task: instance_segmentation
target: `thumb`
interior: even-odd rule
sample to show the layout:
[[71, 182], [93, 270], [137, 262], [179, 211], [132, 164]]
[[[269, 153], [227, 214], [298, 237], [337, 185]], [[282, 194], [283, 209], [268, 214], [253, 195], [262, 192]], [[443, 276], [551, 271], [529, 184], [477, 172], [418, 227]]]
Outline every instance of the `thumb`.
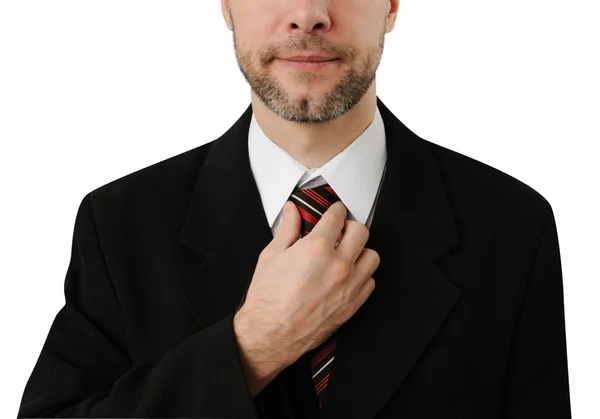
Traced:
[[293, 245], [299, 239], [300, 233], [300, 215], [296, 206], [293, 202], [288, 200], [284, 205], [282, 221], [279, 226], [271, 243], [271, 246], [277, 250], [282, 251]]

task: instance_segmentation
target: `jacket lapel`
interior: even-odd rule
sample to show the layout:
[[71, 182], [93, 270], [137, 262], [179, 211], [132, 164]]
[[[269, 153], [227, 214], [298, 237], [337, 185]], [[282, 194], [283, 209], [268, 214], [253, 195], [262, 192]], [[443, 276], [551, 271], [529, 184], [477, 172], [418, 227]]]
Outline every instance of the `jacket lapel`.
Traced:
[[339, 339], [320, 418], [373, 419], [405, 379], [460, 296], [460, 290], [452, 284], [436, 264], [435, 259], [458, 243], [458, 235], [440, 175], [426, 142], [415, 135], [406, 127], [378, 100], [378, 104], [385, 125], [387, 154], [387, 168], [375, 210], [366, 247], [376, 250], [380, 257], [380, 265], [373, 275], [377, 288], [351, 319], [339, 329]]
[[180, 241], [188, 245], [200, 255], [183, 280], [184, 294], [194, 315], [202, 327], [209, 326], [236, 310], [251, 280], [259, 254], [273, 238], [263, 209], [258, 190], [251, 171], [247, 145], [248, 131], [252, 115], [252, 109], [250, 105], [235, 124], [222, 136], [213, 143], [203, 165], [194, 189], [188, 212], [179, 236]]
[[[458, 235], [440, 175], [426, 141], [418, 137], [399, 121], [378, 98], [377, 103], [384, 121], [386, 134], [387, 168], [376, 207], [366, 246], [379, 252], [381, 262], [373, 277], [377, 285], [370, 297], [347, 323], [338, 330], [339, 343], [336, 349], [330, 378], [320, 416], [325, 419], [344, 418], [373, 419], [407, 376], [460, 296], [460, 290], [453, 285], [435, 263], [435, 259], [458, 243]], [[236, 310], [251, 281], [259, 254], [273, 238], [250, 167], [247, 142], [252, 110], [250, 105], [235, 124], [221, 137], [212, 144], [197, 180], [187, 215], [180, 233], [180, 240], [195, 251], [182, 285], [186, 301], [201, 326], [207, 327]]]

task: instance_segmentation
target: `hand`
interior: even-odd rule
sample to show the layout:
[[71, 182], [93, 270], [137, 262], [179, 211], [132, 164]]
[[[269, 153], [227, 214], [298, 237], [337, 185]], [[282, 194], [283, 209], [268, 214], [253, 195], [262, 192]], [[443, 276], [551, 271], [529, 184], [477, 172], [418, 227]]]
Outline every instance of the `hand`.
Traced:
[[375, 281], [371, 276], [380, 264], [378, 252], [364, 247], [369, 237], [369, 231], [362, 223], [346, 219], [347, 211], [341, 200], [331, 205], [308, 235], [299, 240], [301, 216], [294, 203], [288, 200], [284, 207], [284, 216], [274, 238], [261, 253], [243, 305], [236, 314], [236, 318], [243, 318], [245, 342], [252, 340], [254, 348], [261, 347], [274, 356], [290, 365], [306, 352], [321, 345], [362, 306], [375, 288]]

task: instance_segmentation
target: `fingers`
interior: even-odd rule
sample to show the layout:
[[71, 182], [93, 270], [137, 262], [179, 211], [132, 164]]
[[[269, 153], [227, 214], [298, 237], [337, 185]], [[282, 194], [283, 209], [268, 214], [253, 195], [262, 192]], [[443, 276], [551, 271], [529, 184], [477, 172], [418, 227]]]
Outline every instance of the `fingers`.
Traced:
[[369, 238], [370, 234], [368, 229], [361, 222], [346, 219], [344, 233], [342, 239], [336, 249], [337, 252], [345, 259], [354, 264], [361, 253]]
[[[369, 237], [369, 231], [363, 224], [356, 221], [346, 219], [348, 214], [346, 207], [340, 200], [329, 207], [307, 237], [314, 238], [319, 237], [324, 238], [327, 244], [334, 248], [346, 259], [354, 263], [367, 242]], [[283, 219], [268, 247], [276, 251], [282, 251], [288, 248], [298, 241], [301, 224], [301, 215], [293, 201], [286, 201], [283, 211]]]
[[346, 321], [350, 319], [362, 306], [371, 295], [375, 288], [375, 282], [373, 277], [369, 277], [364, 283], [360, 284], [358, 289], [356, 295], [355, 299], [353, 300], [353, 304], [350, 310], [349, 315], [346, 320]]
[[363, 305], [364, 303], [370, 296], [374, 290], [376, 285], [375, 286], [375, 281], [373, 277], [369, 277], [367, 281], [363, 284], [359, 291], [357, 299], [357, 303], [358, 301], [360, 305], [359, 307]]
[[344, 226], [347, 215], [347, 210], [342, 201], [337, 201], [329, 207], [311, 231], [307, 237], [312, 238], [324, 238], [329, 245], [333, 248], [339, 236], [341, 231]]
[[278, 228], [273, 239], [267, 247], [275, 251], [282, 251], [290, 247], [299, 239], [299, 235], [301, 223], [301, 216], [296, 206], [293, 202], [288, 200], [284, 205], [283, 210], [283, 215], [281, 223]]

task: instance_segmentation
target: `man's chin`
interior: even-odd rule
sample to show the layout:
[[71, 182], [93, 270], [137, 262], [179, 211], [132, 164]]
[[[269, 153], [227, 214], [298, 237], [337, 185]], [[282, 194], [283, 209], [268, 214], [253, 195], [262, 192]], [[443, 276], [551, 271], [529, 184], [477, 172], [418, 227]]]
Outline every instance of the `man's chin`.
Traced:
[[278, 108], [276, 113], [283, 118], [291, 121], [303, 123], [319, 123], [328, 122], [333, 119], [336, 118], [327, 113], [323, 113], [321, 109], [315, 110], [309, 110], [309, 111], [296, 108]]
[[304, 92], [292, 93], [287, 94], [285, 102], [285, 106], [289, 108], [308, 110], [313, 112], [317, 111], [322, 108], [326, 100], [326, 92], [310, 92], [302, 91]]

